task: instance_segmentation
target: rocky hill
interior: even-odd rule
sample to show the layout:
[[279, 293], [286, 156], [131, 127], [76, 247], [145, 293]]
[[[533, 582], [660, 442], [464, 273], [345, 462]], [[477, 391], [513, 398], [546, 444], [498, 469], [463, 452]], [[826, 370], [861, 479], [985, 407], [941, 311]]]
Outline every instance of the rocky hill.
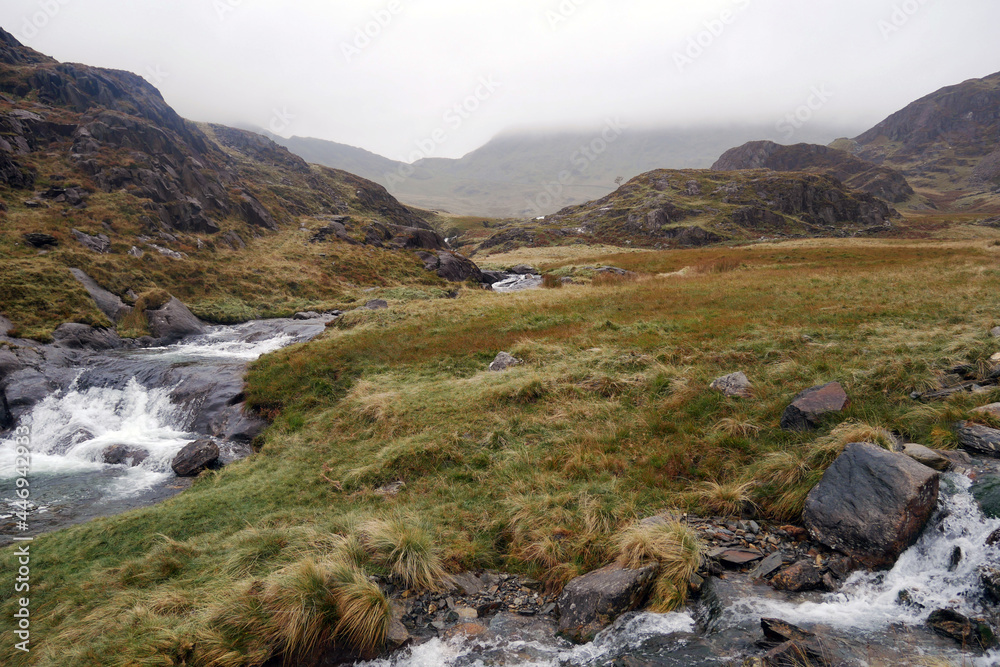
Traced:
[[522, 245], [539, 246], [582, 241], [639, 247], [691, 247], [731, 241], [822, 236], [839, 237], [890, 231], [897, 212], [876, 196], [849, 189], [833, 177], [811, 173], [766, 171], [655, 170], [632, 179], [610, 195], [587, 204], [568, 207], [551, 216], [528, 223], [510, 223], [498, 231], [463, 236], [461, 241], [479, 252], [507, 251]]
[[[724, 149], [756, 137], [768, 137], [777, 133], [772, 126], [704, 126], [649, 129], [611, 122], [607, 126], [588, 130], [506, 132], [459, 159], [425, 157], [410, 165], [379, 156], [364, 150], [329, 141], [300, 137], [284, 138], [264, 133], [308, 161], [350, 171], [383, 185], [400, 200], [416, 206], [459, 214], [499, 217], [536, 217], [607, 195], [614, 190], [616, 177], [627, 179], [657, 168], [707, 168]], [[805, 139], [827, 141], [843, 128], [816, 127], [802, 133]], [[570, 178], [559, 183], [560, 173], [569, 172]]]
[[[221, 126], [195, 124], [181, 118], [150, 83], [131, 73], [58, 62], [19, 44], [11, 35], [0, 31], [0, 256], [0, 282], [5, 288], [0, 310], [22, 333], [43, 335], [59, 322], [70, 320], [108, 324], [68, 271], [78, 267], [128, 303], [150, 289], [166, 289], [189, 303], [197, 315], [213, 321], [228, 321], [340, 304], [353, 286], [419, 282], [433, 284], [442, 280], [424, 267], [458, 280], [479, 275], [473, 264], [448, 252], [444, 241], [417, 215], [394, 199], [383, 187], [343, 171], [312, 165], [258, 134]], [[382, 249], [373, 256], [364, 246]]]
[[826, 174], [838, 179], [849, 187], [860, 190], [897, 204], [911, 199], [915, 193], [901, 173], [889, 167], [876, 165], [842, 150], [819, 145], [802, 143], [791, 146], [785, 146], [769, 141], [754, 141], [729, 150], [712, 166], [712, 170], [725, 171], [766, 168], [776, 171], [803, 171]]

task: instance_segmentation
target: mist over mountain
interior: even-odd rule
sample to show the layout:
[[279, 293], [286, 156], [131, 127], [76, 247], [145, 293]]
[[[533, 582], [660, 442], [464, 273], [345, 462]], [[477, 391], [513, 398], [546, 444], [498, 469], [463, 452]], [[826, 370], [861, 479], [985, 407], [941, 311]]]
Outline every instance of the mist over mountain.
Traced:
[[651, 170], [663, 168], [708, 168], [726, 149], [752, 139], [787, 140], [791, 128], [794, 140], [826, 143], [861, 131], [857, 128], [804, 124], [798, 129], [775, 125], [730, 125], [651, 128], [631, 127], [614, 117], [593, 130], [518, 130], [502, 133], [478, 149], [459, 159], [427, 157], [410, 164], [381, 157], [364, 149], [319, 139], [297, 137], [285, 138], [258, 129], [276, 142], [309, 161], [354, 173], [385, 186], [395, 197], [411, 205], [457, 214], [499, 217], [533, 217], [552, 213], [564, 207], [603, 197], [615, 189], [617, 177], [627, 180]]

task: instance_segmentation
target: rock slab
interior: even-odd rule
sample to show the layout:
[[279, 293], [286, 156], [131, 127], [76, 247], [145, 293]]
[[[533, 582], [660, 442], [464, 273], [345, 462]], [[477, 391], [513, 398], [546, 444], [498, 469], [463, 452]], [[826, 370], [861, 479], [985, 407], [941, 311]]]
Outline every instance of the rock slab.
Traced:
[[492, 363], [490, 364], [489, 369], [492, 372], [502, 372], [521, 364], [524, 363], [507, 352], [500, 352]]
[[992, 629], [984, 620], [969, 618], [952, 609], [942, 609], [932, 613], [928, 619], [927, 623], [936, 633], [954, 640], [964, 647], [985, 650], [989, 650], [997, 645], [997, 640]]
[[848, 406], [849, 399], [839, 382], [834, 382], [811, 388], [797, 395], [793, 401], [786, 409], [781, 419], [781, 427], [786, 430], [795, 431], [807, 431], [816, 429], [825, 416], [840, 412]]
[[917, 540], [937, 504], [940, 474], [902, 454], [895, 454], [869, 443], [851, 443], [825, 473], [821, 481], [808, 495], [803, 515], [804, 523], [815, 539], [852, 558], [860, 565], [874, 569], [891, 566], [902, 552]]
[[942, 472], [947, 471], [952, 465], [949, 460], [934, 450], [919, 444], [913, 443], [908, 443], [903, 446], [902, 453], [916, 461], [933, 469]]
[[975, 455], [986, 456], [993, 458], [1000, 458], [1000, 430], [995, 429], [980, 425], [967, 422], [961, 422], [956, 425], [959, 444], [962, 449]]
[[658, 565], [652, 565], [639, 569], [623, 569], [612, 565], [572, 580], [565, 588], [558, 601], [560, 620], [558, 630], [559, 635], [576, 643], [586, 643], [593, 640], [596, 634], [613, 623], [620, 615], [638, 608], [646, 601], [658, 572]]

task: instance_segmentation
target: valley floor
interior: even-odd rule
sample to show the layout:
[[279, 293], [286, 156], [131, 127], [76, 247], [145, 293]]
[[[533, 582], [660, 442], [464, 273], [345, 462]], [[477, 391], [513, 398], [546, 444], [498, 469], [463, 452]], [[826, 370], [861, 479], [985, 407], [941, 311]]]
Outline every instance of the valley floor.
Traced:
[[[952, 424], [980, 405], [1000, 400], [1000, 393], [958, 394], [943, 403], [920, 404], [909, 394], [931, 388], [952, 365], [984, 363], [1000, 346], [987, 332], [1000, 322], [1000, 242], [979, 229], [971, 238], [924, 240], [822, 240], [698, 250], [609, 253], [580, 246], [488, 258], [491, 265], [537, 262], [544, 273], [574, 280], [563, 287], [506, 295], [464, 288], [457, 299], [429, 299], [430, 292], [395, 290], [388, 310], [349, 312], [317, 340], [269, 355], [254, 364], [248, 378], [247, 403], [274, 420], [257, 455], [217, 472], [205, 473], [189, 491], [158, 505], [40, 537], [32, 545], [32, 652], [20, 653], [8, 632], [0, 645], [0, 663], [7, 665], [260, 665], [276, 647], [274, 638], [255, 636], [246, 605], [289, 571], [336, 552], [366, 571], [391, 579], [393, 568], [366, 552], [373, 519], [414, 526], [430, 535], [447, 571], [492, 568], [536, 577], [550, 590], [617, 557], [615, 537], [638, 519], [668, 510], [779, 521], [797, 521], [805, 495], [847, 441], [898, 432], [909, 442], [953, 448]], [[815, 433], [793, 434], [778, 427], [783, 409], [802, 389], [836, 380], [845, 387], [851, 406]], [[753, 383], [752, 398], [728, 398], [708, 388], [714, 378], [742, 370]], [[486, 369], [501, 350], [524, 362], [500, 374]], [[6, 583], [0, 588], [0, 614], [11, 619], [18, 597]], [[635, 273], [622, 278], [594, 277], [592, 267], [608, 264]], [[0, 551], [0, 572], [16, 572], [14, 549]]]

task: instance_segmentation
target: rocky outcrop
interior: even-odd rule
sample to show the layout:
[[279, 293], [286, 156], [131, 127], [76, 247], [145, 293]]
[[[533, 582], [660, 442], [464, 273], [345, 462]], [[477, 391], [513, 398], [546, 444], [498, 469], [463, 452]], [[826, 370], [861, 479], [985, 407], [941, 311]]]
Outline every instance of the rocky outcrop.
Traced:
[[847, 186], [873, 195], [891, 203], [899, 203], [913, 197], [915, 193], [903, 174], [896, 170], [869, 162], [845, 151], [820, 145], [804, 144], [785, 146], [769, 141], [754, 141], [728, 151], [712, 166], [712, 170], [723, 171], [762, 169], [785, 172], [806, 171], [825, 174], [842, 182]]
[[108, 236], [104, 234], [92, 235], [87, 234], [76, 229], [71, 229], [71, 232], [79, 243], [88, 249], [99, 254], [106, 254], [110, 252], [111, 246], [111, 242]]
[[806, 390], [796, 396], [793, 401], [785, 410], [781, 419], [781, 428], [793, 431], [806, 431], [818, 428], [823, 418], [827, 416], [841, 411], [849, 404], [849, 400], [841, 385], [837, 382], [833, 382]]
[[206, 326], [181, 302], [177, 299], [172, 297], [169, 302], [159, 309], [146, 310], [149, 330], [153, 337], [163, 342], [174, 342], [190, 335], [203, 334], [206, 330]]
[[418, 257], [423, 261], [426, 270], [435, 272], [440, 277], [452, 282], [464, 282], [470, 280], [479, 283], [489, 282], [477, 265], [468, 258], [448, 250], [439, 250], [435, 252], [417, 252]]
[[647, 600], [659, 566], [651, 565], [637, 570], [609, 566], [570, 581], [565, 588], [558, 601], [560, 635], [576, 643], [585, 643], [593, 640], [596, 634], [613, 623], [620, 615], [638, 608]]
[[187, 445], [176, 455], [171, 464], [172, 469], [179, 477], [194, 477], [217, 463], [220, 455], [219, 446], [210, 440], [198, 440]]
[[814, 538], [869, 568], [890, 567], [902, 552], [916, 541], [935, 508], [937, 503], [940, 474], [902, 454], [892, 453], [868, 443], [852, 443], [847, 446], [806, 499], [803, 521]]

